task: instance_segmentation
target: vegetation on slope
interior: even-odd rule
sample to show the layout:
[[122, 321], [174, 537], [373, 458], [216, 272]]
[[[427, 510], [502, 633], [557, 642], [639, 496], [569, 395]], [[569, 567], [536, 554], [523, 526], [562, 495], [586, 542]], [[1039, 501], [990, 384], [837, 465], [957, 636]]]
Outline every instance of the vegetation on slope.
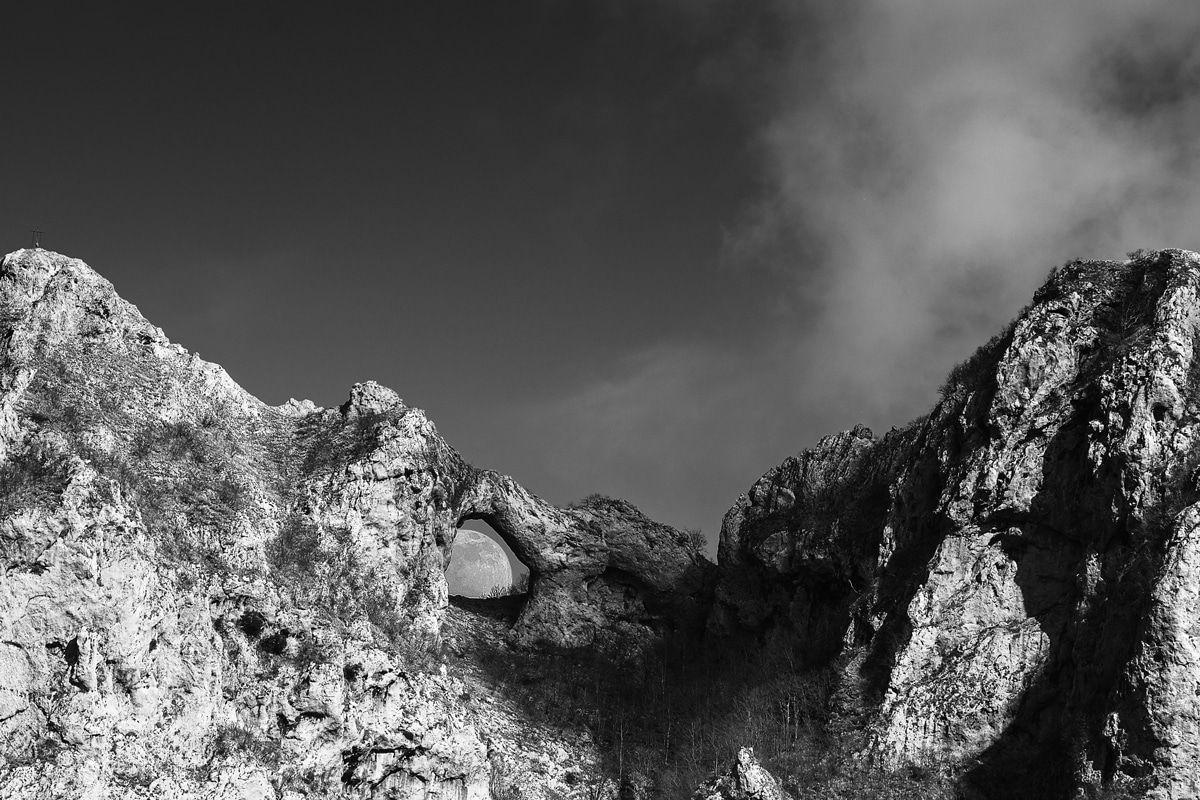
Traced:
[[[841, 690], [835, 677], [844, 664], [808, 667], [798, 650], [785, 646], [700, 650], [695, 643], [662, 642], [637, 663], [619, 663], [594, 650], [567, 652], [533, 652], [512, 648], [493, 637], [479, 636], [449, 664], [453, 674], [479, 669], [525, 712], [531, 727], [546, 726], [567, 730], [583, 725], [604, 756], [604, 772], [622, 787], [622, 796], [670, 799], [689, 797], [698, 784], [726, 767], [741, 747], [751, 746], [763, 764], [797, 797], [863, 799], [950, 798], [951, 776], [919, 769], [893, 773], [868, 768], [859, 754], [866, 741], [854, 722], [860, 700]], [[459, 602], [481, 624], [489, 601]], [[580, 776], [581, 781], [595, 781], [598, 776]]]

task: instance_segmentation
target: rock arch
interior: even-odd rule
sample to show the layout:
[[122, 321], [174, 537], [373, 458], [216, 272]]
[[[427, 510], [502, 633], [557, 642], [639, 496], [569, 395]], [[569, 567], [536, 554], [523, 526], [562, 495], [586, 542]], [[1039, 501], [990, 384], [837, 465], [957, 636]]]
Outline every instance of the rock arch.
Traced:
[[524, 644], [573, 648], [598, 642], [618, 644], [646, 639], [665, 629], [700, 626], [713, 582], [713, 566], [689, 546], [683, 533], [651, 520], [626, 501], [599, 498], [575, 508], [558, 508], [524, 489], [513, 478], [494, 471], [470, 469], [461, 481], [454, 510], [458, 524], [477, 518], [492, 527], [530, 570], [528, 599], [513, 628], [512, 637]]

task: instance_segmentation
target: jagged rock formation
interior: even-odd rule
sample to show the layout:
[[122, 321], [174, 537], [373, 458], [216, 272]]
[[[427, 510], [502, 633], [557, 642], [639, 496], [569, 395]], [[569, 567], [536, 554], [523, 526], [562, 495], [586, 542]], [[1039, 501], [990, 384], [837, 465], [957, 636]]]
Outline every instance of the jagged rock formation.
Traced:
[[969, 791], [980, 797], [1073, 797], [1080, 787], [1109, 787], [1156, 799], [1200, 796], [1200, 373], [1200, 256], [1165, 250], [1118, 262], [1071, 263], [1051, 276], [1016, 322], [952, 374], [933, 413], [879, 439], [862, 427], [830, 438], [765, 474], [725, 517], [720, 547], [721, 580], [710, 628], [718, 634], [798, 639], [814, 664], [837, 663], [842, 667], [841, 709], [870, 728], [872, 749], [884, 763], [957, 766]]
[[[662, 633], [696, 634], [707, 619], [710, 647], [798, 643], [808, 664], [838, 673], [830, 730], [865, 732], [863, 755], [886, 767], [914, 766], [957, 775], [968, 798], [1069, 797], [1103, 788], [1156, 799], [1200, 795], [1200, 366], [1200, 256], [1178, 251], [1143, 254], [1127, 262], [1073, 263], [1054, 274], [1015, 323], [952, 374], [933, 413], [879, 439], [862, 427], [832, 437], [765, 474], [725, 517], [718, 578], [680, 532], [650, 521], [625, 502], [595, 497], [564, 510], [531, 495], [509, 477], [467, 465], [421, 412], [376, 383], [358, 384], [338, 409], [294, 401], [273, 408], [246, 394], [221, 369], [172, 344], [84, 263], [37, 249], [9, 254], [0, 267], [0, 793], [4, 797], [613, 797], [624, 789], [583, 725], [552, 724], [524, 712], [506, 691], [507, 657], [472, 662], [471, 652], [565, 654], [553, 667], [562, 699], [578, 688], [561, 677], [597, 650], [632, 665]], [[447, 606], [444, 571], [457, 527], [472, 518], [487, 521], [530, 569], [530, 592], [502, 619]], [[777, 784], [744, 750], [730, 772], [703, 785], [701, 796], [783, 797]], [[664, 660], [657, 694], [639, 697], [610, 680], [596, 698], [618, 701], [623, 715], [647, 697], [669, 698]], [[592, 710], [621, 732], [626, 718]]]
[[697, 789], [693, 796], [693, 800], [792, 800], [791, 795], [784, 791], [774, 777], [758, 763], [753, 754], [752, 748], [742, 748], [727, 773], [715, 776]]
[[492, 471], [474, 470], [460, 482], [452, 504], [458, 520], [481, 519], [500, 532], [531, 573], [529, 597], [512, 635], [523, 644], [571, 648], [598, 644], [624, 650], [635, 649], [655, 634], [679, 628], [700, 630], [708, 607], [715, 577], [710, 564], [688, 545], [682, 532], [652, 521], [626, 501], [593, 497], [572, 508], [558, 509], [523, 489], [512, 478]]
[[[664, 629], [701, 625], [712, 583], [709, 571], [683, 535], [616, 501], [557, 510], [504, 476], [466, 465], [422, 413], [376, 383], [357, 384], [340, 408], [322, 409], [303, 401], [268, 407], [237, 386], [222, 369], [173, 344], [84, 263], [42, 250], [23, 250], [6, 256], [0, 269], [0, 658], [0, 795], [7, 797], [178, 797], [419, 796], [488, 797], [498, 761], [525, 750], [505, 743], [513, 713], [463, 699], [488, 694], [441, 667], [435, 652], [447, 604], [444, 570], [457, 526], [469, 518], [489, 521], [531, 569], [531, 593], [510, 638], [544, 647], [607, 646], [630, 653]], [[546, 782], [568, 770], [562, 757], [539, 772]], [[520, 781], [522, 765], [506, 765], [510, 779]]]

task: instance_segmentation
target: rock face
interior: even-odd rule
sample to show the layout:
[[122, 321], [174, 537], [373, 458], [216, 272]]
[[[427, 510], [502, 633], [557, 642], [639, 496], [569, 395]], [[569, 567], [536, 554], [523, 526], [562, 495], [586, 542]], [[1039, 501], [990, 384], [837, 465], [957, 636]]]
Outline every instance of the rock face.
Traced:
[[[587, 730], [532, 719], [502, 693], [506, 660], [446, 665], [456, 652], [554, 653], [568, 666], [597, 649], [631, 665], [657, 637], [708, 630], [710, 646], [800, 643], [808, 663], [835, 671], [834, 725], [867, 732], [864, 752], [884, 766], [947, 770], [962, 777], [965, 796], [1066, 798], [1108, 790], [1158, 799], [1200, 796], [1200, 259], [1179, 250], [1143, 254], [1126, 262], [1074, 263], [1053, 274], [1014, 324], [953, 372], [933, 413], [881, 438], [862, 427], [830, 437], [762, 476], [725, 516], [718, 576], [681, 534], [620, 501], [595, 496], [569, 509], [549, 505], [506, 476], [466, 464], [422, 413], [377, 383], [356, 384], [343, 406], [325, 410], [303, 401], [268, 407], [237, 386], [223, 370], [174, 345], [85, 264], [41, 249], [7, 255], [0, 273], [0, 794], [13, 798], [606, 797], [619, 792]], [[531, 570], [528, 596], [484, 633], [466, 607], [448, 609], [444, 570], [459, 526], [473, 519], [489, 523]], [[786, 797], [745, 750], [728, 773], [702, 786], [700, 797]]]
[[1163, 250], [1123, 262], [1073, 263], [1054, 273], [1013, 325], [953, 372], [933, 413], [879, 439], [863, 427], [834, 436], [765, 474], [725, 517], [720, 546], [721, 578], [709, 629], [717, 635], [793, 638], [804, 643], [813, 664], [841, 663], [843, 714], [859, 714], [872, 731], [872, 750], [887, 765], [959, 765], [969, 790], [982, 797], [1071, 797], [1082, 787], [1111, 787], [1147, 797], [1178, 798], [1200, 796], [1200, 353], [1200, 256]]
[[406, 796], [489, 797], [496, 753], [504, 752], [502, 711], [483, 716], [461, 701], [471, 690], [439, 664], [436, 647], [447, 602], [444, 568], [458, 525], [469, 518], [489, 521], [531, 569], [531, 593], [510, 638], [538, 647], [637, 646], [663, 629], [701, 625], [713, 582], [703, 560], [677, 531], [652, 522], [617, 500], [557, 510], [504, 476], [466, 465], [422, 413], [376, 383], [357, 384], [344, 405], [330, 410], [295, 401], [273, 408], [248, 395], [221, 369], [174, 345], [83, 262], [41, 250], [22, 250], [5, 257], [0, 275], [0, 637], [0, 796], [19, 798]]
[[673, 528], [653, 522], [626, 501], [592, 496], [574, 508], [558, 509], [524, 490], [512, 478], [490, 471], [476, 471], [461, 483], [454, 505], [459, 520], [482, 519], [503, 536], [519, 559], [530, 568], [529, 598], [514, 629], [514, 638], [525, 645], [576, 648], [595, 644], [623, 651], [636, 647], [655, 634], [675, 629], [701, 629], [709, 605], [715, 576], [709, 563], [687, 544], [685, 535]]

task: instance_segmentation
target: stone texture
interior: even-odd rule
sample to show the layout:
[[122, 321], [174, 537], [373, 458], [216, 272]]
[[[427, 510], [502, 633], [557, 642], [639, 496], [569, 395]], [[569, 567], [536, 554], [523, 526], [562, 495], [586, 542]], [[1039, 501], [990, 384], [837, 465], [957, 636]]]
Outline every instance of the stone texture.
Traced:
[[1194, 352], [1200, 331], [1200, 256], [1165, 250], [1123, 262], [1075, 262], [1055, 272], [1012, 326], [951, 376], [933, 413], [879, 439], [863, 428], [834, 436], [765, 474], [726, 516], [721, 537], [721, 578], [709, 629], [716, 635], [800, 638], [815, 664], [844, 663], [841, 712], [870, 726], [873, 752], [885, 765], [960, 765], [969, 791], [985, 797], [1070, 796], [1081, 786], [1107, 786], [1159, 798], [1197, 796], [1199, 684], [1196, 546], [1200, 420], [1200, 363]]
[[792, 800], [792, 796], [783, 789], [772, 775], [758, 763], [753, 754], [753, 748], [741, 748], [728, 772], [711, 779], [697, 789], [693, 796], [693, 800]]
[[[651, 521], [626, 502], [594, 497], [571, 508], [555, 508], [503, 475], [466, 464], [423, 414], [377, 383], [358, 383], [338, 409], [296, 400], [273, 408], [248, 395], [220, 369], [168, 340], [84, 263], [38, 249], [9, 254], [0, 268], [0, 776], [0, 796], [20, 798], [483, 797], [613, 797], [625, 790], [604, 779], [603, 757], [582, 732], [532, 723], [485, 672], [468, 662], [446, 669], [454, 645], [483, 635], [526, 649], [600, 648], [631, 660], [660, 633], [707, 629], [714, 644], [800, 641], [810, 664], [839, 667], [834, 723], [868, 731], [866, 755], [885, 766], [933, 766], [963, 773], [966, 797], [1070, 797], [1105, 787], [1155, 799], [1200, 794], [1200, 504], [1200, 256], [1179, 251], [1150, 252], [1128, 262], [1074, 263], [1055, 273], [1013, 325], [953, 374], [932, 414], [880, 437], [862, 427], [830, 437], [765, 474], [725, 516], [719, 578], [679, 532]], [[444, 571], [460, 523], [487, 521], [531, 569], [531, 589], [513, 624], [485, 632], [473, 616], [448, 608]], [[776, 786], [744, 750], [729, 774], [705, 786], [706, 797], [775, 797]]]
[[[43, 250], [23, 250], [6, 256], [0, 269], [0, 760], [0, 796], [18, 798], [489, 797], [498, 765], [517, 771], [546, 754], [511, 743], [518, 710], [463, 701], [480, 691], [467, 669], [448, 674], [439, 642], [447, 605], [444, 570], [458, 524], [473, 517], [491, 521], [532, 569], [530, 598], [511, 639], [544, 646], [638, 645], [664, 627], [701, 625], [713, 578], [681, 534], [616, 501], [567, 510], [553, 508], [506, 477], [467, 465], [423, 414], [377, 383], [356, 384], [345, 405], [325, 410], [303, 400], [268, 407], [237, 386], [222, 369], [173, 344], [83, 262]], [[596, 762], [591, 744], [578, 742], [560, 761]], [[550, 777], [526, 786], [527, 797], [542, 797], [556, 785]], [[541, 739], [554, 755], [563, 742], [548, 735]], [[578, 781], [561, 796], [580, 795], [587, 785]]]
[[510, 477], [480, 469], [459, 485], [463, 488], [454, 503], [459, 520], [482, 519], [503, 536], [518, 557], [531, 569], [530, 596], [512, 633], [517, 641], [527, 645], [572, 648], [597, 644], [629, 653], [658, 633], [675, 629], [701, 629], [716, 577], [711, 564], [689, 545], [682, 532], [650, 520], [628, 502], [595, 496], [572, 508], [558, 509], [526, 491]]

